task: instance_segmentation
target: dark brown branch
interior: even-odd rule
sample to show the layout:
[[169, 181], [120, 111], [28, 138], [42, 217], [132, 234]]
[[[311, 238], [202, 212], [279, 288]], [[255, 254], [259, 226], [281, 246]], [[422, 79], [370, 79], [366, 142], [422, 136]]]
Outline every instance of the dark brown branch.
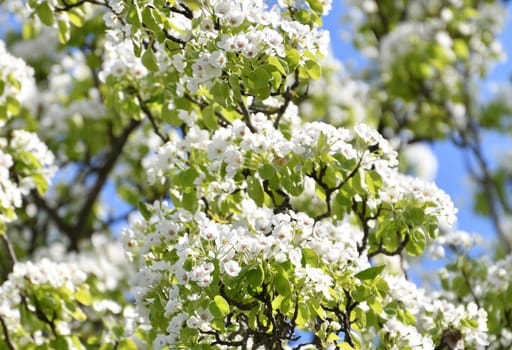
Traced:
[[180, 9], [172, 5], [168, 7], [171, 11], [172, 12], [180, 14], [191, 20], [193, 19], [193, 13], [191, 9], [184, 4], [182, 3], [179, 4], [182, 9]]
[[216, 345], [233, 346], [233, 347], [237, 346], [241, 346], [245, 344], [245, 340], [237, 341], [229, 341], [223, 340], [220, 338], [220, 334], [216, 331], [204, 331], [200, 330], [201, 335], [202, 334], [212, 335], [215, 337], [215, 341], [210, 345]]
[[326, 311], [333, 312], [337, 319], [338, 319], [338, 323], [341, 325], [341, 329], [344, 334], [344, 341], [353, 347], [354, 347], [354, 343], [350, 332], [351, 328], [351, 322], [350, 322], [352, 310], [360, 303], [356, 301], [353, 302], [352, 298], [350, 294], [347, 290], [343, 290], [346, 298], [345, 306], [345, 310], [343, 312], [340, 308], [339, 305], [335, 307], [329, 307], [322, 305], [321, 307]]
[[17, 262], [17, 258], [15, 252], [9, 239], [6, 232], [2, 234], [0, 234], [4, 245], [7, 251], [9, 258], [11, 261], [11, 269]]
[[342, 188], [357, 172], [360, 166], [362, 161], [362, 156], [353, 170], [348, 174], [346, 178], [342, 179], [340, 183], [336, 187], [330, 188], [323, 182], [323, 178], [327, 169], [327, 166], [322, 167], [318, 173], [316, 173], [315, 168], [308, 176], [312, 177], [319, 186], [324, 190], [326, 197], [325, 201], [327, 206], [327, 210], [323, 213], [317, 216], [314, 220], [318, 221], [331, 215], [331, 197], [334, 192]]
[[225, 291], [225, 287], [223, 283], [219, 282], [219, 292], [222, 297], [230, 304], [231, 304], [242, 310], [248, 311], [253, 309], [258, 306], [258, 302], [254, 301], [249, 303], [243, 303], [233, 299], [227, 295]]
[[67, 0], [62, 0], [62, 3], [65, 5], [61, 7], [57, 6], [54, 8], [56, 12], [60, 12], [67, 11], [80, 6], [86, 3], [89, 3], [107, 7], [110, 9], [110, 8], [107, 3], [95, 0], [79, 0], [78, 2], [71, 4], [66, 1]]
[[[55, 338], [56, 338], [60, 335], [58, 335], [55, 322], [56, 316], [55, 309], [53, 312], [52, 319], [49, 319], [47, 315], [43, 312], [40, 306], [39, 301], [36, 296], [34, 296], [35, 312], [36, 315], [38, 319], [47, 324], [50, 328]], [[24, 306], [29, 310], [30, 310], [25, 300]]]
[[252, 124], [251, 120], [250, 119], [250, 115], [248, 110], [244, 102], [240, 100], [239, 104], [240, 110], [241, 108], [241, 113], [243, 117], [243, 120], [249, 129], [252, 133], [256, 133], [256, 130]]
[[382, 243], [380, 243], [376, 250], [370, 253], [368, 253], [368, 258], [371, 258], [379, 254], [382, 254], [388, 256], [392, 256], [400, 254], [406, 246], [410, 239], [410, 238], [409, 234], [406, 234], [404, 238], [396, 249], [392, 251], [390, 251], [386, 249], [382, 246]]
[[268, 194], [272, 201], [273, 207], [274, 205], [275, 212], [280, 213], [284, 212], [287, 209], [292, 209], [291, 205], [290, 204], [290, 197], [287, 193], [280, 189], [275, 190], [275, 194], [276, 193], [283, 197], [283, 199], [282, 203], [278, 204], [273, 191], [269, 188], [269, 181], [264, 179], [263, 183], [263, 187], [264, 191]]
[[169, 33], [167, 30], [163, 30], [163, 32], [166, 38], [178, 44], [183, 48], [184, 48], [187, 43], [187, 42], [181, 39], [177, 38]]
[[76, 233], [70, 237], [72, 250], [77, 250], [79, 240], [84, 237], [89, 229], [87, 222], [90, 216], [93, 206], [97, 199], [106, 181], [116, 162], [121, 155], [124, 147], [128, 140], [129, 135], [140, 125], [140, 121], [132, 119], [122, 132], [117, 138], [98, 173], [96, 181], [90, 190], [86, 199], [79, 212], [79, 215], [75, 225]]
[[9, 350], [16, 350], [16, 349], [10, 338], [9, 332], [6, 324], [5, 321], [1, 315], [0, 316], [0, 323], [2, 326], [2, 328], [4, 336], [5, 343], [6, 343]]
[[363, 237], [360, 245], [358, 242], [357, 246], [359, 255], [360, 255], [364, 252], [368, 245], [369, 232], [370, 230], [368, 223], [368, 219], [366, 216], [366, 200], [363, 199], [362, 204], [362, 208], [360, 212], [358, 209], [358, 202], [355, 201], [355, 199], [352, 199], [352, 209], [356, 214], [359, 220], [363, 230]]
[[33, 200], [35, 204], [46, 212], [50, 219], [54, 222], [58, 229], [64, 233], [68, 236], [72, 236], [74, 233], [74, 228], [62, 219], [57, 212], [57, 208], [53, 208], [44, 198], [40, 196], [38, 192], [34, 190], [31, 192]]
[[[200, 107], [202, 109], [206, 108], [209, 104], [209, 103], [195, 99], [191, 96], [188, 94], [183, 94], [186, 99]], [[213, 112], [219, 120], [220, 121], [220, 125], [224, 127], [231, 124], [224, 116], [223, 114], [218, 111]]]
[[293, 91], [298, 87], [300, 82], [299, 77], [299, 69], [297, 68], [294, 73], [294, 82], [290, 87], [286, 89], [286, 91], [283, 95], [285, 100], [284, 101], [283, 105], [281, 106], [277, 112], [278, 114], [274, 122], [274, 127], [277, 129], [279, 126], [281, 119], [289, 104], [290, 103], [293, 96]]

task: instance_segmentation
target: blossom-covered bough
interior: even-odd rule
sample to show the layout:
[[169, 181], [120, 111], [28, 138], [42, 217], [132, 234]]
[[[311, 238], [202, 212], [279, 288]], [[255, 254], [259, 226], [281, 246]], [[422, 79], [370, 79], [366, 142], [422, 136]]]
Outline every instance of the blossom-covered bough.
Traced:
[[[402, 173], [397, 152], [412, 142], [442, 138], [449, 134], [478, 159], [485, 186], [493, 186], [474, 125], [476, 116], [464, 118], [470, 106], [469, 84], [474, 71], [485, 71], [485, 62], [501, 54], [494, 39], [501, 22], [492, 13], [494, 1], [484, 5], [454, 1], [432, 4], [422, 1], [349, 1], [364, 14], [356, 25], [356, 41], [374, 60], [366, 82], [353, 80], [349, 75], [328, 77], [324, 59], [328, 55], [329, 33], [322, 29], [322, 18], [331, 10], [331, 1], [203, 0], [199, 1], [31, 0], [21, 6], [14, 0], [1, 5], [23, 20], [22, 36], [26, 42], [11, 45], [12, 51], [25, 58], [34, 68], [1, 47], [0, 84], [0, 232], [10, 259], [0, 291], [0, 347], [46, 349], [335, 349], [496, 349], [509, 347], [512, 332], [508, 306], [492, 304], [495, 297], [508, 298], [509, 284], [493, 277], [507, 268], [508, 260], [478, 264], [463, 254], [453, 229], [457, 213], [449, 197], [432, 183]], [[442, 273], [442, 290], [425, 290], [407, 279], [407, 264], [428, 251], [443, 256], [445, 245], [461, 256]], [[114, 224], [131, 218], [122, 233], [123, 249], [104, 234]], [[62, 50], [39, 55], [29, 48], [43, 43]], [[104, 195], [112, 190], [125, 201], [126, 213]], [[61, 169], [49, 188], [55, 165]]]

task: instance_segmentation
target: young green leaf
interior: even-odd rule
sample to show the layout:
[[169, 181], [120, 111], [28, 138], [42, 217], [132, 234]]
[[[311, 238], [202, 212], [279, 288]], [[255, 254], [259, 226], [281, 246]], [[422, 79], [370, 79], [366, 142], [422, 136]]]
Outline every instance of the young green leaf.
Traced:
[[379, 275], [383, 270], [385, 266], [386, 265], [381, 265], [377, 266], [374, 266], [359, 272], [353, 276], [363, 281], [365, 280], [369, 280], [373, 279]]

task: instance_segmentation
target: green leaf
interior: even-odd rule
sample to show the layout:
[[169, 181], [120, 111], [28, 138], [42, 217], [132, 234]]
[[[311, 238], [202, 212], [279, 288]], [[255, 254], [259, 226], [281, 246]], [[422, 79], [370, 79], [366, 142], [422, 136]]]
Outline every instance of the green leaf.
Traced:
[[308, 24], [311, 19], [311, 15], [310, 11], [306, 9], [303, 9], [296, 12], [295, 13], [295, 17], [297, 20], [298, 21], [303, 24]]
[[371, 295], [371, 291], [369, 287], [365, 285], [359, 285], [357, 288], [350, 293], [354, 300], [360, 302], [366, 301]]
[[327, 335], [327, 340], [331, 342], [334, 342], [340, 339], [340, 338], [337, 334], [333, 333], [329, 333], [328, 337]]
[[281, 310], [283, 314], [287, 314], [292, 308], [294, 306], [292, 300], [288, 298], [286, 298], [281, 302], [280, 306], [280, 310]]
[[61, 44], [65, 44], [69, 39], [70, 38], [70, 34], [68, 22], [63, 20], [59, 20], [58, 23], [58, 35], [59, 41]]
[[228, 303], [222, 296], [218, 295], [217, 294], [214, 298], [213, 302], [210, 304], [209, 308], [215, 318], [224, 318], [227, 314], [228, 316], [229, 312], [230, 308]]
[[371, 170], [371, 171], [366, 172], [365, 176], [366, 182], [368, 189], [371, 193], [375, 195], [377, 192], [382, 186], [382, 179], [379, 174], [375, 171]]
[[145, 7], [142, 11], [142, 19], [145, 26], [151, 30], [155, 32], [159, 32], [161, 29], [157, 22], [156, 21], [152, 11], [150, 7]]
[[282, 184], [285, 190], [292, 196], [299, 196], [304, 190], [304, 178], [303, 173], [299, 170], [293, 170], [289, 169], [291, 171], [283, 177]]
[[326, 313], [325, 311], [320, 304], [320, 300], [318, 299], [313, 299], [309, 301], [310, 310], [313, 311], [316, 316], [322, 319], [326, 319]]
[[298, 315], [296, 321], [298, 327], [300, 327], [304, 325], [305, 323], [309, 321], [310, 314], [308, 305], [304, 303], [300, 303], [299, 306], [298, 311]]
[[190, 187], [194, 185], [195, 180], [199, 174], [197, 170], [193, 167], [191, 167], [187, 169], [180, 172], [180, 173], [173, 177], [173, 182], [176, 186], [183, 187]]
[[213, 86], [210, 91], [211, 94], [213, 98], [213, 100], [222, 106], [227, 106], [228, 104], [229, 99], [230, 95], [230, 89], [228, 84], [224, 82], [218, 82], [213, 85]]
[[155, 55], [150, 47], [146, 49], [141, 59], [144, 66], [149, 70], [153, 72], [155, 72], [159, 70], [159, 68]]
[[247, 180], [248, 184], [247, 185], [247, 191], [250, 198], [254, 200], [254, 201], [258, 206], [262, 206], [264, 202], [264, 194], [263, 189], [260, 182], [257, 178], [250, 176]]
[[141, 12], [139, 6], [136, 4], [138, 3], [134, 3], [129, 7], [127, 17], [127, 22], [137, 28], [141, 26], [142, 20]]
[[455, 39], [453, 42], [453, 49], [456, 55], [463, 59], [467, 59], [469, 56], [469, 51], [468, 46], [464, 40], [462, 39]]
[[307, 0], [307, 2], [310, 8], [315, 12], [319, 14], [323, 14], [323, 5], [321, 1], [319, 0]]
[[383, 310], [382, 304], [381, 304], [379, 300], [375, 298], [376, 299], [373, 299], [368, 301], [368, 304], [374, 313], [378, 315], [382, 314]]
[[407, 253], [413, 256], [418, 256], [422, 254], [426, 246], [426, 237], [425, 233], [421, 230], [415, 230], [410, 233], [410, 239], [405, 248]]
[[316, 80], [320, 79], [321, 75], [321, 69], [320, 65], [316, 62], [311, 60], [309, 60], [305, 62], [305, 68], [308, 75], [310, 77], [315, 80]]
[[287, 73], [287, 72], [283, 66], [278, 58], [274, 56], [269, 56], [268, 59], [268, 63], [272, 65], [277, 68], [277, 69], [281, 74], [286, 75]]
[[143, 202], [140, 202], [139, 201], [138, 206], [139, 211], [145, 220], [148, 221], [151, 217], [152, 216], [151, 207], [149, 204]]
[[211, 130], [216, 130], [218, 126], [217, 119], [215, 115], [215, 109], [214, 105], [208, 105], [207, 107], [202, 110], [203, 121], [208, 129]]
[[31, 177], [34, 182], [35, 183], [37, 192], [41, 195], [43, 195], [47, 190], [49, 186], [47, 181], [43, 175], [39, 173], [36, 173], [31, 176]]
[[367, 192], [366, 185], [363, 177], [364, 173], [362, 169], [360, 167], [355, 173], [353, 177], [349, 181], [352, 186], [356, 192], [361, 194]]
[[156, 328], [165, 328], [168, 321], [164, 316], [164, 307], [160, 298], [161, 297], [155, 297], [150, 307], [149, 313], [151, 324]]
[[49, 5], [47, 1], [44, 1], [35, 9], [37, 14], [40, 19], [42, 23], [48, 26], [52, 26], [53, 25], [54, 17], [52, 10]]
[[261, 286], [264, 280], [264, 272], [262, 267], [258, 265], [258, 267], [252, 269], [248, 271], [246, 276], [248, 284], [253, 288], [257, 288]]
[[286, 50], [286, 57], [288, 60], [288, 64], [290, 68], [290, 71], [294, 71], [295, 69], [298, 65], [300, 61], [300, 56], [297, 50], [295, 49], [290, 49]]
[[303, 266], [308, 265], [312, 267], [318, 267], [319, 265], [319, 258], [317, 254], [313, 249], [307, 248], [303, 248], [302, 251], [302, 262]]
[[183, 192], [182, 197], [182, 201], [181, 203], [182, 207], [190, 212], [194, 212], [196, 211], [198, 207], [198, 203], [197, 194], [195, 188], [189, 187]]
[[85, 349], [79, 338], [75, 335], [74, 335], [72, 336], [71, 337], [71, 342], [74, 346], [76, 350], [81, 350]]
[[18, 81], [12, 73], [7, 75], [7, 81], [14, 87], [19, 90], [21, 87], [21, 82]]
[[275, 277], [274, 284], [276, 289], [279, 294], [284, 296], [287, 297], [291, 295], [290, 288], [290, 283], [288, 279], [282, 273], [278, 273]]
[[260, 175], [262, 179], [269, 179], [274, 176], [275, 172], [275, 170], [273, 166], [267, 163], [268, 164], [265, 164], [259, 168], [259, 175]]
[[258, 67], [250, 73], [248, 77], [249, 79], [249, 87], [256, 90], [260, 89], [267, 88], [270, 81], [271, 81], [272, 77], [271, 73], [270, 73], [266, 70], [264, 68]]
[[[33, 22], [26, 22], [23, 24], [22, 31], [22, 36], [23, 40], [31, 40], [35, 38], [36, 34], [36, 33]], [[0, 94], [2, 93], [0, 90]]]
[[345, 350], [354, 350], [354, 348], [352, 346], [345, 342], [341, 342], [343, 343], [337, 343], [337, 345], [340, 349]]
[[272, 308], [276, 310], [280, 309], [280, 307], [282, 303], [285, 298], [283, 295], [278, 295], [272, 302]]
[[233, 92], [233, 97], [236, 101], [240, 101], [241, 100], [240, 81], [238, 76], [233, 74], [229, 76], [229, 84], [231, 88], [232, 94]]
[[363, 281], [373, 279], [379, 275], [383, 270], [385, 266], [386, 265], [380, 265], [378, 266], [374, 266], [359, 272], [353, 276]]
[[82, 322], [87, 320], [87, 316], [86, 315], [82, 310], [81, 308], [77, 307], [76, 307], [74, 311], [71, 313], [71, 317], [76, 320]]
[[68, 16], [69, 20], [74, 26], [78, 27], [82, 27], [84, 22], [84, 20], [81, 14], [76, 11], [72, 9], [66, 12]]
[[419, 226], [423, 224], [425, 217], [425, 213], [423, 209], [415, 207], [413, 207], [407, 209], [404, 214], [405, 218], [410, 225], [413, 226]]
[[6, 101], [7, 106], [7, 110], [9, 114], [14, 116], [19, 114], [20, 112], [20, 103], [18, 100], [11, 96], [7, 96]]
[[92, 297], [89, 290], [86, 288], [80, 288], [75, 292], [74, 296], [78, 302], [79, 302], [82, 304], [87, 306], [92, 304]]
[[127, 338], [124, 338], [119, 341], [118, 348], [120, 350], [137, 350], [138, 348], [136, 343], [132, 340]]
[[51, 340], [50, 343], [50, 348], [56, 350], [66, 350], [70, 349], [69, 343], [68, 343], [67, 339], [63, 336], [59, 336], [56, 338]]

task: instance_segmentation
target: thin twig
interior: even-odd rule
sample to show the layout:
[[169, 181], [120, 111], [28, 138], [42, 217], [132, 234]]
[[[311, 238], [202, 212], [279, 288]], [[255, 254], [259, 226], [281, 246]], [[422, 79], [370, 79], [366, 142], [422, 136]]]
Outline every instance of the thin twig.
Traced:
[[156, 135], [165, 143], [166, 143], [170, 140], [168, 135], [165, 135], [161, 132], [159, 127], [153, 115], [147, 106], [142, 100], [140, 96], [137, 96], [137, 99], [142, 110], [144, 114], [150, 122]]

